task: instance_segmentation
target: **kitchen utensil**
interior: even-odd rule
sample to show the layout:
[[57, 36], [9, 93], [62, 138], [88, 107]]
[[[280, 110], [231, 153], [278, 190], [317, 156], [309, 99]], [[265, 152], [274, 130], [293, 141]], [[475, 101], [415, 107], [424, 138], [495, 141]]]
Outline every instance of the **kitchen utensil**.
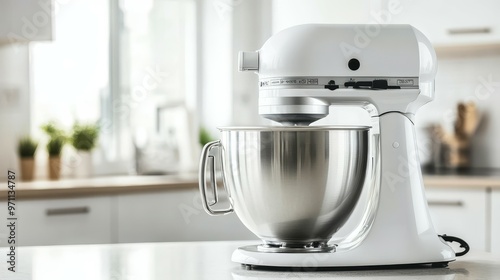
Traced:
[[475, 105], [472, 101], [467, 103], [459, 103], [457, 106], [457, 118], [454, 127], [454, 133], [446, 132], [441, 125], [435, 125], [433, 131], [433, 136], [435, 143], [434, 155], [435, 159], [434, 166], [440, 168], [440, 167], [451, 168], [469, 168], [471, 161], [471, 153], [472, 139], [480, 120], [479, 114]]
[[470, 139], [474, 133], [478, 125], [479, 121], [479, 116], [476, 105], [472, 101], [467, 103], [459, 103], [457, 107], [457, 119], [455, 123], [455, 133], [457, 137], [466, 141]]
[[[372, 171], [363, 190], [369, 190], [363, 203], [357, 203], [353, 210], [364, 213], [353, 233], [339, 240], [335, 235], [328, 244], [321, 243], [342, 224], [342, 219], [329, 214], [335, 205], [342, 207], [345, 202], [335, 203], [342, 196], [335, 190], [356, 191], [362, 172], [340, 171], [329, 167], [327, 177], [323, 165], [312, 165], [321, 162], [316, 156], [328, 154], [328, 164], [356, 158], [338, 151], [354, 149], [358, 152], [363, 143], [326, 141], [317, 149], [304, 143], [303, 149], [277, 145], [284, 140], [276, 136], [271, 137], [273, 148], [261, 150], [261, 138], [236, 131], [223, 131], [219, 146], [222, 150], [224, 177], [232, 206], [244, 223], [263, 239], [263, 244], [240, 247], [233, 253], [232, 260], [248, 266], [327, 267], [348, 267], [381, 265], [424, 264], [444, 265], [455, 259], [455, 253], [435, 231], [427, 208], [415, 139], [414, 116], [418, 108], [433, 99], [436, 68], [435, 52], [425, 36], [410, 25], [325, 25], [309, 24], [289, 28], [275, 34], [257, 52], [241, 52], [239, 58], [239, 70], [254, 71], [259, 75], [259, 115], [285, 125], [306, 126], [328, 115], [331, 105], [357, 106], [366, 109], [374, 124], [370, 130], [370, 161], [366, 171]], [[207, 166], [212, 168], [214, 159], [202, 157], [200, 169], [200, 190], [204, 195], [210, 185], [215, 188], [216, 182], [206, 185], [205, 171]], [[247, 149], [234, 144], [244, 142], [246, 147], [256, 145], [255, 160], [244, 160]], [[319, 231], [303, 229], [309, 227], [317, 228], [319, 220], [333, 224]], [[281, 204], [310, 205], [319, 203], [318, 207], [306, 206], [297, 211]], [[256, 178], [251, 174], [267, 174], [261, 172], [271, 172], [264, 177]], [[283, 233], [275, 222], [285, 222]], [[210, 214], [224, 214], [230, 211], [213, 212], [206, 206]], [[353, 217], [348, 210], [342, 211], [347, 219]], [[308, 140], [320, 144], [322, 140], [315, 137]], [[325, 183], [316, 183], [315, 179], [330, 179]], [[363, 167], [362, 160], [356, 159], [356, 166]], [[301, 172], [306, 172], [307, 178], [300, 177]], [[288, 186], [293, 190], [289, 193], [284, 191]], [[213, 207], [217, 204], [215, 199], [209, 206]], [[327, 133], [320, 128], [319, 135]]]

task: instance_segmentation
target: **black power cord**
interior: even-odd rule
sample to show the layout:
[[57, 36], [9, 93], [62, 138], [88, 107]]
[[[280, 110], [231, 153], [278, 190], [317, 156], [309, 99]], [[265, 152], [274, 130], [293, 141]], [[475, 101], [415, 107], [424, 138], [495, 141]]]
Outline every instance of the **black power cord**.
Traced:
[[467, 242], [466, 243], [463, 239], [453, 236], [449, 236], [445, 234], [441, 235], [437, 235], [445, 241], [450, 243], [455, 242], [459, 243], [461, 248], [464, 248], [464, 250], [460, 252], [456, 252], [455, 254], [457, 257], [462, 256], [468, 253], [470, 249], [470, 248]]

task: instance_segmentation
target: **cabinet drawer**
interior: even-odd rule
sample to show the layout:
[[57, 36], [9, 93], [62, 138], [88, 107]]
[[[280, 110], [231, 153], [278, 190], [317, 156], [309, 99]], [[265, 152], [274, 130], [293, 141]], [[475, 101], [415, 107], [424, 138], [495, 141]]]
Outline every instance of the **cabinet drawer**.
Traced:
[[[500, 7], [500, 2], [493, 0], [483, 0], [473, 5], [468, 1], [453, 1], [453, 8], [450, 9], [450, 2], [443, 0], [422, 0], [418, 1], [406, 0], [398, 1], [398, 8], [394, 9], [395, 13], [390, 13], [391, 0], [383, 0], [374, 5], [374, 14], [378, 14], [385, 13], [385, 15], [390, 17], [391, 24], [411, 24], [425, 34], [434, 46], [451, 46], [485, 44], [494, 44], [500, 41], [499, 23], [497, 14]], [[447, 14], [443, 17], [443, 11]]]
[[491, 220], [492, 222], [491, 247], [492, 245], [491, 252], [500, 255], [500, 190], [496, 190], [492, 192], [492, 205]]
[[97, 197], [95, 198], [61, 199], [29, 201], [17, 201], [17, 208], [18, 225], [17, 230], [17, 245], [25, 246], [38, 245], [88, 244], [91, 243], [109, 243], [112, 241], [111, 234], [111, 199], [108, 197]]
[[482, 251], [489, 250], [486, 240], [487, 236], [487, 217], [486, 213], [487, 197], [485, 189], [464, 189], [458, 190], [450, 188], [428, 188], [426, 190], [426, 194], [433, 223], [438, 234], [444, 234], [456, 236], [465, 240], [470, 246], [472, 251]]
[[239, 220], [235, 214], [214, 217], [207, 214], [202, 208], [199, 191], [195, 189], [190, 190], [176, 190], [145, 194], [121, 195], [117, 196], [118, 214], [118, 225], [117, 234], [119, 243], [140, 242], [168, 242], [191, 241], [247, 240], [256, 238]]

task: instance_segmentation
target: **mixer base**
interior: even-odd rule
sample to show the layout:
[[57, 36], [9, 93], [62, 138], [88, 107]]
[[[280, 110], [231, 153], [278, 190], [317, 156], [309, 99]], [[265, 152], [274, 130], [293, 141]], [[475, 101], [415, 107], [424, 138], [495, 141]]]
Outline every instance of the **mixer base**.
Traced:
[[330, 245], [325, 242], [311, 242], [307, 243], [294, 244], [280, 243], [267, 243], [255, 246], [249, 246], [244, 248], [250, 251], [257, 249], [258, 252], [271, 253], [319, 253], [330, 252], [335, 251], [336, 247], [335, 245]]
[[436, 263], [428, 263], [408, 264], [386, 265], [357, 266], [335, 266], [313, 267], [292, 267], [288, 266], [286, 267], [264, 266], [241, 264], [242, 269], [247, 270], [256, 270], [279, 271], [304, 271], [308, 272], [313, 271], [342, 271], [365, 270], [373, 270], [396, 269], [405, 269], [426, 268], [424, 267], [433, 268], [446, 268], [450, 262], [440, 262]]
[[374, 253], [371, 251], [365, 251], [361, 246], [353, 250], [336, 252], [334, 245], [332, 250], [323, 252], [300, 251], [262, 251], [262, 245], [252, 245], [239, 248], [233, 252], [232, 261], [242, 264], [245, 269], [260, 269], [287, 268], [294, 267], [305, 268], [344, 269], [384, 267], [393, 268], [405, 266], [432, 265], [432, 267], [446, 267], [448, 263], [456, 259], [453, 257], [445, 257], [439, 253], [439, 250], [434, 251], [430, 250], [427, 254], [394, 254]]

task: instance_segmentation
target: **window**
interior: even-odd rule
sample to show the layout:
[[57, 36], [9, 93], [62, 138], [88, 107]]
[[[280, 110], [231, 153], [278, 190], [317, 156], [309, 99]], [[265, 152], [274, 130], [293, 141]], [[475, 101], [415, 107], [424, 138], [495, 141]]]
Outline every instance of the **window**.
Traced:
[[88, 122], [100, 121], [101, 127], [100, 144], [93, 156], [97, 174], [126, 173], [134, 166], [134, 134], [153, 135], [158, 132], [158, 127], [169, 124], [160, 123], [157, 112], [162, 108], [185, 108], [187, 103], [195, 103], [195, 67], [196, 63], [195, 6], [195, 0], [107, 0], [71, 0], [57, 6], [55, 18], [55, 40], [50, 42], [36, 42], [31, 44], [32, 87], [33, 107], [32, 135], [40, 135], [40, 125], [52, 120], [69, 129], [75, 121]]
[[109, 79], [108, 71], [109, 67], [109, 27], [109, 6], [106, 1], [98, 0], [72, 0], [60, 6], [56, 12], [54, 41], [31, 43], [32, 94], [33, 130], [35, 135], [40, 133], [40, 126], [50, 120], [57, 120], [62, 126], [70, 127], [75, 119], [87, 121], [97, 121], [100, 117], [100, 97], [104, 92], [108, 91]]

